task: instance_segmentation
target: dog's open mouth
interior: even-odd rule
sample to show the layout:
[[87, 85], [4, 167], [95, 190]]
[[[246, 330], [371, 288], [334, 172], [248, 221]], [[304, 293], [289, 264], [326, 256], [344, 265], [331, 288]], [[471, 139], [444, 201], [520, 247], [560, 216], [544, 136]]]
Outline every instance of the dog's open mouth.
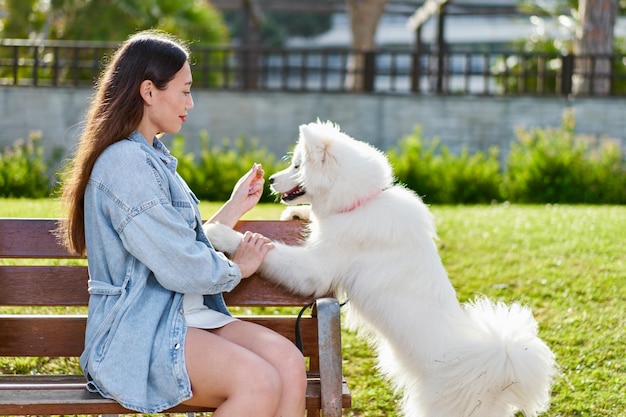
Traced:
[[300, 186], [297, 186], [291, 190], [281, 195], [281, 200], [286, 201], [290, 201], [295, 199], [305, 194], [306, 192], [304, 188]]

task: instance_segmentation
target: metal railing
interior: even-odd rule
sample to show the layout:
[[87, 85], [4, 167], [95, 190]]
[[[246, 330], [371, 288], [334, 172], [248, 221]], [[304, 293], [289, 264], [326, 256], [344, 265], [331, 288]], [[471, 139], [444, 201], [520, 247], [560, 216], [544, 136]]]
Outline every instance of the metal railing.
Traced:
[[[345, 48], [273, 48], [219, 47], [192, 45], [194, 88], [258, 91], [319, 92], [422, 95], [471, 95], [504, 96], [513, 95], [566, 96], [573, 93], [583, 96], [626, 96], [626, 55], [580, 56], [540, 53], [521, 53], [509, 51], [446, 51], [439, 53], [425, 49], [419, 53], [410, 47], [379, 48], [374, 51], [360, 52]], [[108, 57], [117, 44], [100, 42], [34, 41], [5, 39], [0, 42], [0, 85], [53, 87], [60, 86], [92, 86]]]

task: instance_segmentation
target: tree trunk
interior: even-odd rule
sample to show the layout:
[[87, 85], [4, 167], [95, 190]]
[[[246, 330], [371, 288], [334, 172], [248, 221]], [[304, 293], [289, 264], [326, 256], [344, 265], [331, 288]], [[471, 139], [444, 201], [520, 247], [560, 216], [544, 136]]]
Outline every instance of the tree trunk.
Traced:
[[347, 89], [357, 91], [362, 91], [370, 89], [365, 80], [372, 77], [366, 77], [366, 61], [367, 53], [373, 51], [375, 47], [375, 36], [377, 27], [384, 10], [387, 0], [346, 0], [350, 19], [350, 23], [352, 35], [352, 49], [356, 52], [349, 57], [345, 85]]
[[579, 0], [579, 9], [580, 23], [577, 31], [574, 52], [577, 57], [573, 82], [574, 94], [606, 95], [610, 93], [611, 82], [610, 78], [612, 70], [612, 61], [610, 57], [613, 53], [614, 28], [618, 7], [618, 0]]

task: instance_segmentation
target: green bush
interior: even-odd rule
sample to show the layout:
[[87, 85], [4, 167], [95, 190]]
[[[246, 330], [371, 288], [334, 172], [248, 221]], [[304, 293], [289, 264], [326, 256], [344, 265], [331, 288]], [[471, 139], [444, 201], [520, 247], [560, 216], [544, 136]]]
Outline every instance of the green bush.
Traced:
[[594, 137], [575, 134], [575, 118], [573, 112], [564, 112], [562, 125], [559, 129], [549, 128], [521, 129], [517, 131], [518, 141], [512, 144], [502, 186], [502, 195], [511, 202], [530, 203], [587, 203], [620, 204], [626, 202], [626, 172], [622, 153], [617, 143], [606, 140], [598, 140]]
[[0, 197], [19, 197], [40, 198], [50, 196], [51, 189], [49, 177], [47, 171], [49, 163], [43, 160], [43, 149], [40, 144], [41, 136], [41, 132], [33, 132], [26, 140], [20, 139], [15, 142], [12, 147], [7, 147], [0, 155]]
[[[200, 133], [200, 151], [196, 154], [185, 150], [185, 139], [179, 135], [174, 138], [170, 149], [173, 156], [178, 157], [178, 172], [186, 181], [199, 199], [210, 201], [224, 201], [228, 199], [237, 180], [256, 163], [262, 164], [265, 171], [268, 175], [284, 168], [284, 161], [276, 162], [276, 157], [263, 147], [259, 147], [258, 141], [241, 136], [237, 140], [223, 139], [220, 144], [213, 145], [207, 133], [204, 131]], [[268, 182], [266, 180], [264, 193], [261, 202], [275, 201], [275, 197], [270, 194]]]
[[498, 147], [491, 147], [487, 154], [479, 151], [470, 155], [467, 148], [463, 148], [460, 155], [454, 155], [444, 146], [441, 150], [442, 166], [446, 170], [442, 173], [447, 180], [448, 192], [446, 203], [465, 204], [489, 203], [500, 199], [499, 189], [501, 178]]
[[446, 145], [440, 145], [439, 140], [435, 138], [426, 145], [422, 139], [420, 127], [416, 127], [412, 134], [405, 136], [399, 143], [397, 147], [391, 149], [387, 152], [395, 174], [398, 181], [415, 191], [429, 203], [456, 204], [463, 204], [486, 203], [500, 199], [499, 188], [501, 180], [500, 167], [498, 158], [499, 152], [497, 147], [490, 148], [487, 155], [482, 152], [470, 154], [467, 148], [463, 148], [460, 155], [454, 155]]

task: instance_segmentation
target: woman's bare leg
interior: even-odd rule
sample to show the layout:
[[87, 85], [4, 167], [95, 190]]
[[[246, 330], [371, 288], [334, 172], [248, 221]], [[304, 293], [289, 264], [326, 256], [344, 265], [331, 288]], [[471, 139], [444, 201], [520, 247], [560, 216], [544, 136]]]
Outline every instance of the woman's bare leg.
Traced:
[[291, 341], [265, 327], [242, 321], [238, 321], [216, 330], [215, 333], [253, 352], [265, 360], [278, 372], [282, 387], [281, 398], [277, 410], [276, 417], [302, 417], [305, 413], [306, 387], [307, 386], [305, 361], [301, 353]]
[[303, 357], [291, 342], [270, 330], [255, 324], [237, 321], [210, 332], [204, 330], [189, 328], [186, 343], [185, 354], [194, 397], [184, 403], [188, 404], [218, 407], [213, 416], [237, 416], [300, 417], [304, 415], [305, 405], [306, 375]]
[[213, 416], [233, 416], [250, 417], [254, 416], [273, 417], [280, 401], [281, 391], [281, 382], [278, 374], [266, 361], [247, 349], [205, 330], [189, 328], [187, 333], [185, 351], [186, 364], [191, 383], [193, 397], [185, 402], [186, 404], [213, 407], [217, 408]]

